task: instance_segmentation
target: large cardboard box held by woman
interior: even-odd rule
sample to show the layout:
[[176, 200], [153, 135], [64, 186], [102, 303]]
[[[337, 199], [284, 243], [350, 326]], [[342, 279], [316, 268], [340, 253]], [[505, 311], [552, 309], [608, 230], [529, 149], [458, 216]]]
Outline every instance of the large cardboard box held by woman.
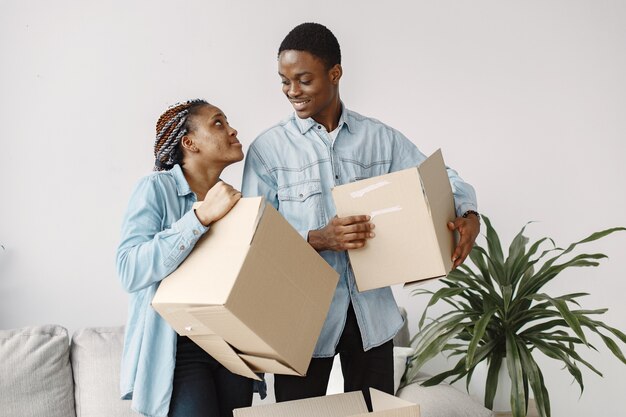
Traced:
[[259, 198], [242, 198], [225, 217], [213, 224], [183, 263], [162, 281], [152, 302], [152, 306], [178, 333], [189, 337], [232, 372], [254, 378], [256, 372], [301, 375], [305, 374], [327, 313], [338, 281], [338, 275], [274, 208]]

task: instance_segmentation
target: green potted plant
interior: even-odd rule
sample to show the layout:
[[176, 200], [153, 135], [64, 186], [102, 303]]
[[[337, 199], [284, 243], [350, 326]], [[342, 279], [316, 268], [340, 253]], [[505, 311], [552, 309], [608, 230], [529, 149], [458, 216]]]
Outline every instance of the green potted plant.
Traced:
[[[588, 342], [586, 333], [596, 333], [611, 352], [626, 365], [626, 360], [616, 340], [626, 343], [626, 334], [592, 317], [605, 313], [607, 309], [586, 310], [579, 306], [578, 299], [588, 294], [579, 292], [553, 297], [543, 292], [542, 288], [566, 269], [574, 267], [596, 267], [600, 259], [607, 257], [603, 253], [579, 254], [574, 256], [573, 251], [578, 245], [597, 240], [617, 231], [624, 231], [623, 226], [595, 233], [563, 249], [556, 247], [552, 239], [545, 237], [529, 245], [529, 239], [524, 234], [526, 226], [513, 238], [505, 259], [499, 237], [487, 217], [483, 217], [486, 228], [486, 248], [476, 244], [469, 257], [475, 268], [463, 264], [440, 281], [446, 286], [434, 292], [423, 289], [414, 290], [414, 294], [430, 294], [431, 298], [419, 322], [419, 331], [412, 341], [416, 351], [409, 359], [402, 386], [415, 381], [420, 368], [428, 361], [443, 352], [459, 359], [451, 369], [434, 376], [421, 384], [426, 386], [435, 385], [448, 378], [454, 382], [466, 376], [468, 385], [477, 364], [486, 360], [488, 365], [484, 400], [485, 406], [492, 409], [497, 386], [497, 378], [502, 362], [506, 364], [511, 381], [510, 406], [514, 417], [526, 416], [530, 388], [533, 392], [537, 410], [542, 417], [550, 417], [550, 402], [542, 373], [533, 356], [539, 353], [561, 362], [583, 390], [583, 380], [579, 365], [583, 365], [601, 376], [600, 372], [579, 355], [580, 347], [596, 348]], [[439, 302], [445, 302], [451, 307], [438, 318], [426, 322], [428, 308]]]

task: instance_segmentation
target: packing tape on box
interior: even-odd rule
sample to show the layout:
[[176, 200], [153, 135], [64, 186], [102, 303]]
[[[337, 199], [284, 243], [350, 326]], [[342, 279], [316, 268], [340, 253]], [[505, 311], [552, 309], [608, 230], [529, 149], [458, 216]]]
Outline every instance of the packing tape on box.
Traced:
[[373, 191], [386, 185], [390, 184], [390, 182], [388, 181], [381, 181], [376, 183], [358, 190], [351, 192], [350, 195], [353, 198], [358, 198], [362, 197], [367, 193]]
[[377, 216], [394, 212], [397, 212], [402, 210], [402, 206], [393, 206], [395, 207], [384, 208], [386, 209], [375, 210], [370, 213], [370, 218], [372, 219]]

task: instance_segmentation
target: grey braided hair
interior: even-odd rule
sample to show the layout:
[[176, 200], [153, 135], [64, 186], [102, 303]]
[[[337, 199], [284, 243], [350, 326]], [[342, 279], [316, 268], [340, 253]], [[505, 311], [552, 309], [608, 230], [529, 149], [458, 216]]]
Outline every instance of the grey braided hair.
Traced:
[[162, 171], [171, 169], [176, 164], [182, 164], [182, 153], [179, 145], [182, 137], [190, 131], [189, 115], [193, 115], [196, 109], [205, 105], [210, 105], [207, 101], [199, 99], [195, 99], [170, 106], [159, 118], [156, 125], [156, 137], [154, 147], [155, 164], [154, 171]]

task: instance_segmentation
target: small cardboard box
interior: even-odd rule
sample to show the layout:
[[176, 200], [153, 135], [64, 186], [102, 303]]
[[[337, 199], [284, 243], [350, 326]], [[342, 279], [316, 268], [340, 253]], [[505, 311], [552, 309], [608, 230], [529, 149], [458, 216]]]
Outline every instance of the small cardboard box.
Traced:
[[439, 149], [418, 167], [412, 168], [335, 187], [332, 191], [338, 217], [368, 214], [375, 225], [375, 237], [367, 242], [365, 247], [349, 251], [349, 256], [359, 291], [383, 287], [395, 284], [416, 282], [444, 276], [451, 270], [452, 264], [451, 258], [455, 247], [455, 236], [447, 227], [447, 222], [455, 220], [455, 208], [451, 187], [441, 152]]
[[369, 413], [361, 391], [318, 397], [286, 402], [235, 409], [233, 413], [233, 417], [420, 417], [420, 406], [374, 389], [370, 388], [370, 393], [373, 411]]
[[189, 337], [233, 373], [257, 379], [255, 372], [301, 375], [305, 374], [327, 313], [338, 281], [338, 274], [289, 224], [273, 207], [259, 197], [241, 199], [225, 217], [213, 224], [207, 233], [199, 240], [190, 254], [177, 269], [162, 281], [152, 301], [152, 306], [178, 333]]

